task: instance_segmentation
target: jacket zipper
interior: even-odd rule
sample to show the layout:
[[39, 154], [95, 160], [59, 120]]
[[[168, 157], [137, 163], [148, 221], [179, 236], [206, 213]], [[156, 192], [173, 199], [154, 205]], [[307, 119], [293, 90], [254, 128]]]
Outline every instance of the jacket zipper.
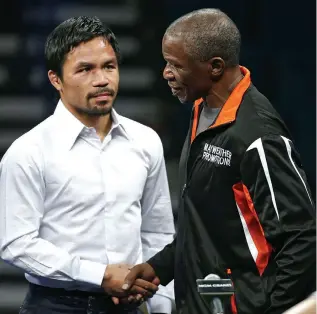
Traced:
[[188, 185], [188, 184], [192, 170], [188, 176], [188, 160], [190, 153], [192, 143], [191, 142], [191, 137], [193, 124], [193, 120], [194, 106], [192, 109], [192, 117], [190, 121], [189, 129], [188, 142], [188, 149], [186, 153], [185, 169], [184, 169], [186, 172], [185, 182], [182, 189], [181, 198], [184, 199], [185, 193], [187, 189]]
[[[181, 195], [182, 199], [183, 199], [188, 188], [194, 168], [196, 165], [197, 159], [196, 161], [191, 168], [190, 173], [187, 175], [186, 176], [185, 184], [183, 186]], [[191, 141], [191, 137], [193, 121], [191, 119], [190, 128], [191, 131], [188, 138], [189, 144], [188, 150], [187, 152], [185, 170], [187, 174], [188, 171], [188, 164], [187, 166], [189, 156], [190, 154], [191, 147], [193, 143], [192, 144]], [[221, 126], [225, 125], [230, 124], [233, 122], [229, 122], [224, 124]], [[206, 131], [201, 132], [201, 134], [204, 132], [208, 131], [210, 129], [204, 130]], [[196, 135], [193, 141], [193, 142], [196, 140], [197, 136]], [[192, 114], [193, 114], [194, 109], [193, 107]], [[214, 120], [213, 124], [215, 122]], [[199, 133], [198, 137], [200, 135]]]

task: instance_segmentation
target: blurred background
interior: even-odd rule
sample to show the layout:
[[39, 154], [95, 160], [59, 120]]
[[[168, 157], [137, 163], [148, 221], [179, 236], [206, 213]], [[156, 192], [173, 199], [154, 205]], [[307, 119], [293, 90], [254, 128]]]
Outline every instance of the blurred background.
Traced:
[[[46, 36], [61, 22], [72, 16], [85, 15], [96, 15], [109, 25], [116, 35], [123, 55], [123, 63], [120, 69], [121, 80], [119, 94], [115, 106], [119, 113], [152, 127], [159, 133], [163, 141], [174, 211], [177, 207], [177, 171], [179, 155], [188, 126], [191, 107], [180, 104], [177, 99], [172, 97], [170, 90], [162, 77], [164, 62], [161, 53], [161, 40], [167, 26], [178, 17], [195, 9], [207, 7], [219, 8], [225, 12], [234, 20], [242, 34], [241, 64], [249, 68], [253, 82], [256, 86], [273, 104], [285, 121], [294, 137], [295, 143], [301, 155], [303, 163], [314, 198], [316, 197], [316, 29], [315, 19], [316, 15], [315, 1], [307, 0], [300, 6], [299, 1], [245, 0], [236, 1], [230, 0], [163, 0], [159, 1], [133, 0], [32, 0], [3, 0], [0, 5], [0, 158], [15, 139], [33, 127], [53, 112], [57, 102], [56, 94], [48, 82], [43, 55]], [[0, 261], [0, 314], [18, 313], [18, 309], [24, 297], [27, 285], [22, 273], [14, 268]]]

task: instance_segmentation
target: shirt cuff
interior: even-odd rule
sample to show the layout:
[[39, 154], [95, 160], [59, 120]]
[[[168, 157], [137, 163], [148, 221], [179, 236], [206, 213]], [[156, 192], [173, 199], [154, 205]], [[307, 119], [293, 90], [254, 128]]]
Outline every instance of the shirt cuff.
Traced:
[[104, 276], [105, 271], [107, 266], [103, 264], [91, 261], [83, 260], [81, 260], [80, 263], [79, 272], [76, 279], [78, 281], [87, 283], [92, 284], [97, 286], [101, 286]]
[[149, 301], [149, 304], [151, 312], [152, 313], [163, 313], [170, 314], [172, 311], [172, 300], [164, 296], [155, 294]]

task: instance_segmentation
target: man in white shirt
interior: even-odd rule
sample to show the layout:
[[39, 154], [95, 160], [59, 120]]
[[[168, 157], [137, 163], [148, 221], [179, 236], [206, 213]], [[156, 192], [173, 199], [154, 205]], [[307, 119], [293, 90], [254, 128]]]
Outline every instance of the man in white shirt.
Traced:
[[[2, 259], [24, 270], [31, 287], [21, 308], [20, 314], [42, 313], [89, 313], [94, 314], [137, 313], [136, 303], [127, 303], [128, 295], [121, 287], [130, 266], [146, 260], [173, 240], [174, 226], [162, 145], [159, 137], [152, 129], [119, 115], [112, 107], [118, 91], [120, 54], [115, 36], [110, 29], [104, 27], [98, 18], [79, 17], [69, 19], [58, 26], [48, 37], [45, 48], [49, 80], [59, 93], [61, 98], [53, 115], [15, 141], [3, 157], [0, 168], [0, 250]], [[170, 313], [173, 295], [172, 287], [160, 287], [158, 293], [148, 301], [151, 313]], [[156, 292], [159, 282], [155, 280], [151, 283], [140, 280], [129, 292], [134, 298], [149, 297]], [[126, 296], [126, 304], [114, 305], [110, 296]]]

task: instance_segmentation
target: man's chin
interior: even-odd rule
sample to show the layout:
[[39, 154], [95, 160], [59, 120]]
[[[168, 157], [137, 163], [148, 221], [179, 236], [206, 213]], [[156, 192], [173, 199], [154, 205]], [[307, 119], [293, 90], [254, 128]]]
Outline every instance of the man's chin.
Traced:
[[188, 104], [186, 103], [190, 102], [190, 100], [187, 94], [188, 93], [182, 93], [180, 92], [176, 94], [173, 96], [177, 97], [178, 100], [183, 104]]
[[90, 110], [89, 109], [86, 113], [91, 116], [104, 116], [109, 114], [110, 112], [111, 114], [112, 106], [107, 106], [103, 107], [99, 106], [97, 107], [95, 107]]
[[178, 97], [178, 100], [183, 104], [187, 104], [188, 102], [187, 98], [185, 97]]
[[111, 110], [111, 109], [107, 110], [104, 110], [92, 111], [88, 113], [91, 116], [104, 116], [110, 114]]

